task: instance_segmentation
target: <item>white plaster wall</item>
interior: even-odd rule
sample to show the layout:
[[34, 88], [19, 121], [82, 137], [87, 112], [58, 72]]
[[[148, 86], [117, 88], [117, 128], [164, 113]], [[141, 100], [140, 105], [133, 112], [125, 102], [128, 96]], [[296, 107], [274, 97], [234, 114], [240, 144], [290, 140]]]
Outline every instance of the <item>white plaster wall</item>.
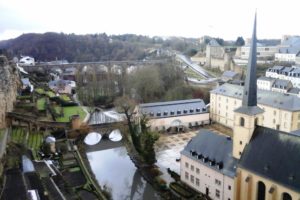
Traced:
[[209, 113], [200, 113], [202, 114], [197, 114], [181, 116], [169, 117], [164, 118], [150, 119], [149, 121], [149, 125], [150, 125], [152, 130], [155, 130], [157, 127], [160, 131], [164, 126], [166, 130], [167, 129], [169, 128], [174, 120], [180, 120], [182, 123], [182, 125], [189, 127], [189, 123], [192, 123], [194, 126], [197, 121], [199, 125], [204, 124], [208, 124], [209, 122]]
[[[234, 188], [234, 179], [230, 177], [226, 176], [219, 172], [218, 173], [218, 169], [214, 170], [202, 164], [202, 161], [195, 161], [183, 155], [181, 157], [181, 168], [180, 172], [181, 180], [193, 188], [201, 193], [205, 194], [206, 192], [206, 188], [209, 188], [209, 195], [212, 199], [223, 200], [227, 200], [229, 199], [233, 200]], [[217, 188], [220, 192], [220, 198], [216, 197], [216, 192]], [[185, 172], [188, 172], [189, 176], [189, 177], [188, 181], [185, 177]], [[197, 177], [200, 181], [200, 183], [198, 187], [196, 184], [196, 179]], [[194, 183], [192, 183], [190, 177], [192, 174], [195, 178], [194, 179]], [[221, 183], [220, 185], [216, 184], [216, 179], [220, 181]], [[196, 168], [199, 168], [200, 172], [198, 173], [196, 172]], [[194, 170], [191, 170], [191, 166], [194, 166]], [[230, 190], [229, 191], [228, 186], [232, 186]], [[185, 163], [188, 163], [188, 167], [186, 167]]]

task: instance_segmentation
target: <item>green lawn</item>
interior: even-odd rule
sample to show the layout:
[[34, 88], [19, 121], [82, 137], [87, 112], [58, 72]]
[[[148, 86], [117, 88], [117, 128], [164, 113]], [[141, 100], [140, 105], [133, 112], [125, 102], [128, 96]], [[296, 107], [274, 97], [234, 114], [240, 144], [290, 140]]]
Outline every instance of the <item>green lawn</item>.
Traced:
[[200, 80], [204, 79], [203, 78], [203, 77], [191, 69], [189, 68], [188, 68], [183, 72], [190, 78], [194, 78]]
[[86, 112], [79, 106], [72, 106], [68, 107], [63, 107], [63, 110], [64, 116], [56, 119], [57, 122], [69, 122], [70, 117], [73, 115], [80, 115], [80, 119], [83, 120], [85, 118], [86, 114]]
[[25, 96], [17, 96], [17, 99], [22, 100], [30, 100], [31, 99], [31, 95], [27, 95]]
[[36, 88], [35, 91], [36, 92], [39, 94], [45, 94], [45, 90], [41, 88]]
[[60, 98], [65, 101], [69, 102], [72, 101], [70, 97], [68, 95], [64, 94], [63, 94], [59, 96], [61, 97]]
[[54, 92], [50, 91], [47, 91], [46, 94], [49, 98], [54, 97], [56, 96]]
[[37, 101], [36, 105], [38, 110], [38, 111], [42, 111], [46, 109], [46, 106], [45, 101], [46, 103], [46, 98], [39, 98]]
[[72, 168], [69, 168], [68, 171], [71, 172], [76, 172], [81, 171], [80, 168], [81, 167], [76, 167]]

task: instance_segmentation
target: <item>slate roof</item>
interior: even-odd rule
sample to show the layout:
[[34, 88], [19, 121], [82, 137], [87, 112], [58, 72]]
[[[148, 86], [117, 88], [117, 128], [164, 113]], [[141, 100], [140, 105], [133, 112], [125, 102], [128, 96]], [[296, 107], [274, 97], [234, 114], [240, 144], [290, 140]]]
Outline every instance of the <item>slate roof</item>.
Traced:
[[295, 46], [300, 45], [300, 36], [294, 36], [290, 37], [286, 40], [284, 40], [282, 41], [282, 45], [287, 46]]
[[284, 46], [279, 49], [279, 53], [288, 53], [295, 54], [299, 53], [300, 49], [300, 37], [298, 36], [294, 36], [289, 38], [288, 39], [283, 41], [281, 45]]
[[242, 106], [238, 108], [234, 111], [236, 112], [248, 115], [256, 115], [264, 112], [264, 110], [263, 110], [257, 106]]
[[216, 39], [211, 39], [209, 42], [209, 46], [220, 46], [220, 45], [217, 41]]
[[182, 100], [176, 101], [160, 102], [152, 103], [140, 104], [140, 109], [142, 113], [143, 114], [150, 115], [150, 117], [160, 118], [180, 116], [197, 114], [202, 113], [207, 113], [208, 111], [204, 102], [202, 99], [191, 99], [189, 100]]
[[23, 85], [31, 85], [30, 80], [27, 78], [22, 78], [21, 81]]
[[289, 80], [276, 79], [272, 87], [284, 89], [288, 89], [288, 86], [292, 84], [291, 83]]
[[222, 75], [222, 77], [223, 77], [233, 78], [237, 75], [239, 74], [233, 71], [225, 71]]
[[249, 143], [245, 148], [242, 154], [241, 158], [239, 162], [239, 167], [250, 171], [261, 176], [272, 180], [293, 190], [300, 192], [300, 158], [299, 154], [300, 150], [300, 137], [295, 135], [276, 130], [258, 126], [255, 130], [252, 138]]
[[[257, 98], [258, 104], [260, 104], [268, 106], [285, 110], [294, 111], [300, 111], [300, 98], [294, 95], [292, 95], [276, 92], [264, 90], [257, 90]], [[241, 99], [242, 99], [243, 90], [242, 86], [225, 83], [225, 84], [222, 85], [211, 91], [212, 94], [218, 94], [234, 98]]]
[[295, 94], [299, 94], [300, 93], [300, 89], [298, 88], [291, 88], [288, 92], [288, 93]]
[[267, 81], [271, 82], [275, 81], [275, 78], [262, 76], [260, 77], [256, 80]]
[[[181, 155], [186, 156], [212, 169], [230, 177], [234, 177], [236, 172], [237, 159], [233, 158], [232, 154], [233, 142], [230, 138], [213, 132], [205, 129], [201, 129], [195, 137], [193, 137], [185, 147], [183, 151], [181, 151]], [[210, 161], [216, 162], [211, 166]], [[218, 169], [218, 163], [220, 167]], [[204, 161], [205, 157], [207, 159]]]
[[283, 47], [279, 48], [279, 53], [288, 54], [298, 54], [300, 50], [300, 47], [294, 46], [296, 47]]
[[281, 66], [274, 66], [268, 69], [279, 70], [281, 70], [285, 67]]
[[294, 70], [294, 68], [290, 67], [285, 67], [280, 71], [283, 73], [288, 73]]

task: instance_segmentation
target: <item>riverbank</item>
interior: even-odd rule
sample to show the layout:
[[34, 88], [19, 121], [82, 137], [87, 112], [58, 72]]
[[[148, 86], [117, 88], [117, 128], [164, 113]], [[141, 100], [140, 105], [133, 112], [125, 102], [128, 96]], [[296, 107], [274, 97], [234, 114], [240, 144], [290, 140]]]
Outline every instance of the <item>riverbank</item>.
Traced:
[[107, 200], [111, 199], [111, 194], [103, 189], [102, 189], [97, 180], [95, 174], [94, 174], [90, 165], [90, 163], [87, 157], [86, 150], [86, 145], [82, 144], [84, 143], [80, 143], [76, 146], [78, 146], [77, 151], [76, 150], [79, 160], [80, 158], [81, 166], [83, 167], [85, 172], [84, 172], [88, 177], [89, 180], [92, 184], [95, 190], [99, 196], [103, 200]]
[[[138, 170], [141, 176], [154, 188], [156, 192], [158, 192], [161, 197], [161, 198], [166, 199], [176, 199], [176, 198], [171, 191], [167, 188], [166, 181], [165, 181], [160, 177], [161, 173], [156, 165], [151, 165], [145, 164], [145, 163], [132, 144], [131, 138], [127, 136], [129, 136], [129, 134], [123, 134], [123, 140], [122, 140], [127, 150], [128, 155]], [[126, 132], [123, 129], [124, 133]]]

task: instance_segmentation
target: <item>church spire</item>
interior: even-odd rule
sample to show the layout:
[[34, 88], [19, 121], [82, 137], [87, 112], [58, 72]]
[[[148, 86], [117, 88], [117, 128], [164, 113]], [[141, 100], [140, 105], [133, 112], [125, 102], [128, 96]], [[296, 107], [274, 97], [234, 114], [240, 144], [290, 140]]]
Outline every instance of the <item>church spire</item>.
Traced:
[[242, 106], [234, 111], [246, 114], [251, 115], [255, 115], [263, 112], [263, 110], [258, 107], [257, 106], [257, 88], [256, 71], [257, 51], [256, 24], [256, 12], [255, 14], [254, 25], [252, 39], [251, 43], [249, 56], [248, 61], [246, 77], [244, 87], [243, 97], [242, 102]]
[[245, 106], [256, 106], [257, 104], [257, 94], [256, 75], [256, 69], [257, 53], [257, 49], [256, 26], [256, 12], [255, 14], [254, 25], [250, 50], [248, 61], [246, 78], [245, 81], [243, 97], [242, 105]]

